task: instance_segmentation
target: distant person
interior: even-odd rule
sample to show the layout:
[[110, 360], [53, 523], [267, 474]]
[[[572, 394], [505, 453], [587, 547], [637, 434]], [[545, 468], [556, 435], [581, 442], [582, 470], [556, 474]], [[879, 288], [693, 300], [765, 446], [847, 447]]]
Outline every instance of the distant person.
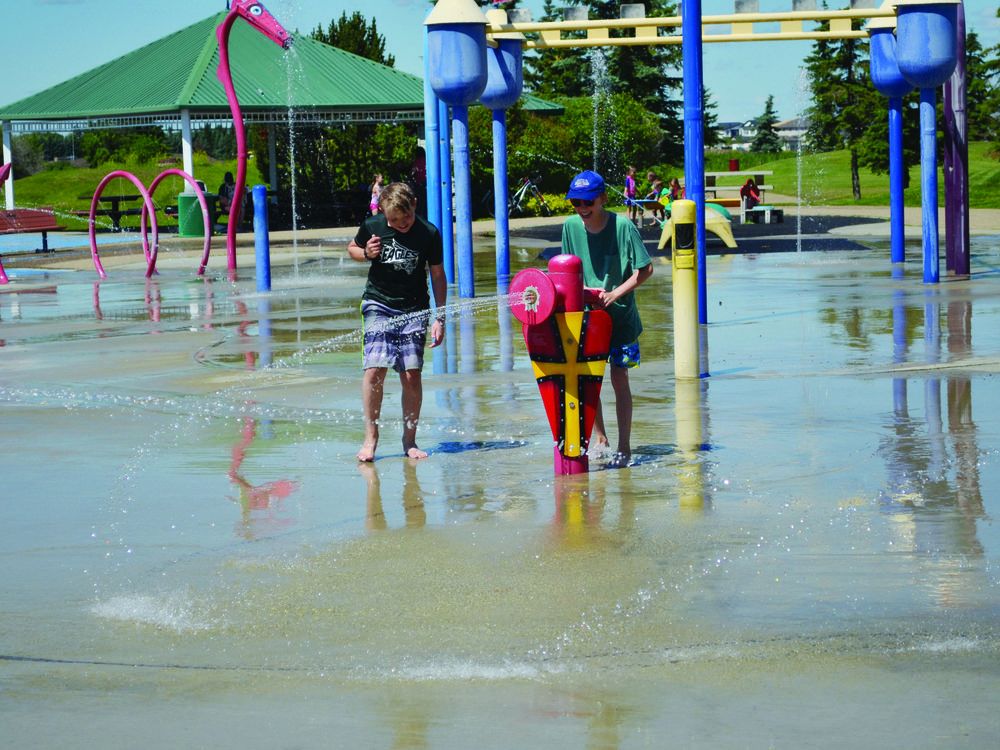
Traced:
[[685, 198], [685, 190], [681, 185], [677, 177], [673, 177], [670, 181], [668, 196], [669, 202]]
[[654, 201], [657, 203], [649, 204], [652, 215], [652, 225], [665, 220], [665, 211], [661, 199], [661, 195], [663, 184], [653, 171], [648, 171], [646, 176], [648, 184], [648, 191], [644, 196], [643, 200], [648, 201]]
[[235, 185], [233, 173], [227, 171], [224, 176], [224, 180], [220, 185], [217, 191], [218, 199], [218, 209], [220, 214], [229, 214], [232, 206], [233, 199], [235, 195]]
[[376, 215], [379, 211], [379, 200], [383, 187], [383, 175], [380, 173], [376, 173], [370, 188], [370, 192], [369, 215]]
[[[567, 219], [562, 229], [562, 252], [582, 258], [584, 286], [601, 289], [600, 304], [612, 318], [612, 331], [609, 361], [611, 382], [615, 393], [618, 434], [617, 448], [609, 465], [616, 468], [628, 466], [631, 460], [630, 441], [633, 407], [628, 370], [640, 364], [640, 353], [638, 341], [642, 326], [633, 291], [654, 273], [651, 261], [638, 230], [633, 224], [617, 214], [606, 210], [607, 197], [604, 179], [594, 171], [585, 171], [574, 177], [566, 196], [577, 213]], [[602, 409], [599, 402], [595, 421], [593, 445], [599, 449], [609, 445]]]
[[761, 200], [760, 191], [753, 178], [748, 178], [746, 182], [740, 189], [740, 195], [745, 209], [751, 209], [760, 204]]
[[409, 182], [418, 200], [418, 214], [426, 219], [427, 211], [427, 173], [426, 154], [423, 148], [418, 147], [411, 168]]
[[431, 326], [431, 348], [440, 345], [444, 336], [444, 311], [447, 283], [443, 268], [442, 238], [437, 228], [416, 215], [417, 199], [411, 187], [402, 182], [393, 182], [380, 191], [379, 213], [365, 219], [347, 248], [351, 259], [370, 264], [361, 306], [363, 321], [363, 358], [362, 401], [366, 434], [356, 457], [363, 462], [373, 462], [379, 439], [379, 425], [385, 377], [390, 367], [398, 372], [402, 388], [403, 429], [402, 440], [404, 454], [410, 459], [424, 459], [428, 454], [417, 446], [416, 435], [422, 401], [421, 373], [428, 326], [430, 300], [427, 277], [429, 272], [437, 313]]
[[635, 177], [637, 169], [633, 166], [627, 168], [624, 186], [624, 193], [625, 203], [628, 208], [629, 219], [638, 226], [639, 220], [639, 205], [637, 201], [637, 185]]

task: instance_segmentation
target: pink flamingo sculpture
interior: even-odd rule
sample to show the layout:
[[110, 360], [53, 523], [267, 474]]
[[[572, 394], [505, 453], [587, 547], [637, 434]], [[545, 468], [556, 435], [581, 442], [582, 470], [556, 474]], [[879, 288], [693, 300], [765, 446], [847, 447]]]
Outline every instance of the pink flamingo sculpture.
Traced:
[[232, 114], [237, 148], [237, 170], [234, 196], [227, 228], [227, 252], [230, 273], [236, 270], [236, 232], [239, 222], [246, 182], [247, 162], [248, 157], [244, 124], [241, 109], [233, 84], [229, 61], [228, 46], [230, 31], [237, 18], [241, 17], [251, 25], [284, 49], [288, 49], [292, 42], [292, 38], [276, 19], [257, 0], [233, 0], [229, 13], [216, 30], [219, 47], [219, 63], [217, 75], [225, 90]]
[[[0, 166], [0, 187], [2, 187], [11, 171], [12, 163], [8, 163]], [[6, 274], [1, 261], [0, 262], [0, 284], [5, 284], [9, 283], [9, 279]]]
[[[237, 171], [233, 204], [230, 209], [230, 216], [227, 229], [227, 249], [228, 269], [232, 278], [236, 270], [236, 230], [239, 224], [243, 193], [245, 189], [248, 153], [242, 113], [232, 79], [228, 50], [230, 30], [240, 16], [256, 29], [286, 50], [291, 44], [292, 37], [258, 0], [233, 0], [228, 14], [216, 30], [219, 47], [219, 63], [217, 75], [225, 90], [232, 114], [237, 144]], [[182, 170], [166, 169], [153, 180], [148, 190], [134, 174], [119, 170], [109, 173], [98, 186], [92, 200], [89, 219], [91, 253], [99, 276], [104, 279], [106, 274], [98, 256], [95, 219], [100, 197], [105, 187], [112, 178], [119, 177], [130, 180], [139, 191], [143, 199], [141, 218], [141, 230], [144, 254], [147, 261], [147, 279], [155, 272], [158, 244], [158, 227], [151, 195], [163, 178], [171, 174], [179, 176], [192, 186], [197, 196], [202, 212], [205, 235], [203, 254], [197, 275], [203, 275], [209, 257], [211, 245], [211, 220], [204, 193], [193, 177]], [[152, 250], [147, 238], [146, 219], [148, 214], [153, 234]]]

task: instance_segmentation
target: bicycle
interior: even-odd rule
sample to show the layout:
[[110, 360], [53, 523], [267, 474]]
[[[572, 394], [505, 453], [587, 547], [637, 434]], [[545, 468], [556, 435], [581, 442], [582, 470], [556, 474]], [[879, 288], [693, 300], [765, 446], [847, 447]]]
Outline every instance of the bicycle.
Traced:
[[[533, 178], [527, 177], [523, 178], [516, 190], [512, 193], [508, 201], [508, 217], [525, 215], [528, 200], [534, 199], [537, 203], [541, 214], [547, 217], [552, 215], [552, 210], [545, 200], [543, 195], [536, 183], [540, 181], [540, 174]], [[483, 200], [491, 217], [495, 215], [493, 196], [493, 192], [489, 191]]]

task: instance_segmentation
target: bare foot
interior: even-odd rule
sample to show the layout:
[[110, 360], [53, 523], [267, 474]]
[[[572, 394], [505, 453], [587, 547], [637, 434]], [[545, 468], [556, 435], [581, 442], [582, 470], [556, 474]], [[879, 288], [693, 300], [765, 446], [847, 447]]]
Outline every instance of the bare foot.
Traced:
[[376, 445], [372, 443], [365, 442], [358, 451], [357, 458], [359, 462], [372, 462], [374, 461]]
[[603, 457], [611, 454], [608, 438], [604, 435], [599, 435], [595, 432], [589, 443], [587, 454], [591, 457]]
[[405, 453], [408, 458], [417, 460], [424, 459], [428, 457], [428, 453], [414, 445], [405, 450]]

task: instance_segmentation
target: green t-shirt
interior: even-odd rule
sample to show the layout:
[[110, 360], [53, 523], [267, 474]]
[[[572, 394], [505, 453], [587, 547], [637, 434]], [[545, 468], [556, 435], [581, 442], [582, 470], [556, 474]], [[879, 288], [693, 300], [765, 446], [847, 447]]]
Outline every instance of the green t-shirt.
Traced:
[[427, 276], [427, 267], [443, 263], [442, 238], [437, 228], [418, 216], [409, 231], [404, 234], [389, 227], [383, 213], [379, 213], [366, 219], [359, 228], [355, 238], [356, 243], [363, 248], [371, 236], [378, 235], [382, 243], [382, 252], [379, 258], [371, 263], [366, 286], [362, 298], [366, 300], [374, 300], [400, 312], [413, 312], [429, 308], [429, 298]]
[[[651, 260], [637, 229], [633, 223], [610, 211], [604, 230], [596, 234], [589, 233], [578, 215], [571, 216], [564, 224], [562, 234], [562, 252], [580, 257], [583, 265], [584, 286], [612, 291], [637, 270], [650, 265]], [[620, 298], [607, 309], [612, 319], [612, 346], [619, 346], [636, 341], [642, 330], [642, 326], [633, 290]]]

